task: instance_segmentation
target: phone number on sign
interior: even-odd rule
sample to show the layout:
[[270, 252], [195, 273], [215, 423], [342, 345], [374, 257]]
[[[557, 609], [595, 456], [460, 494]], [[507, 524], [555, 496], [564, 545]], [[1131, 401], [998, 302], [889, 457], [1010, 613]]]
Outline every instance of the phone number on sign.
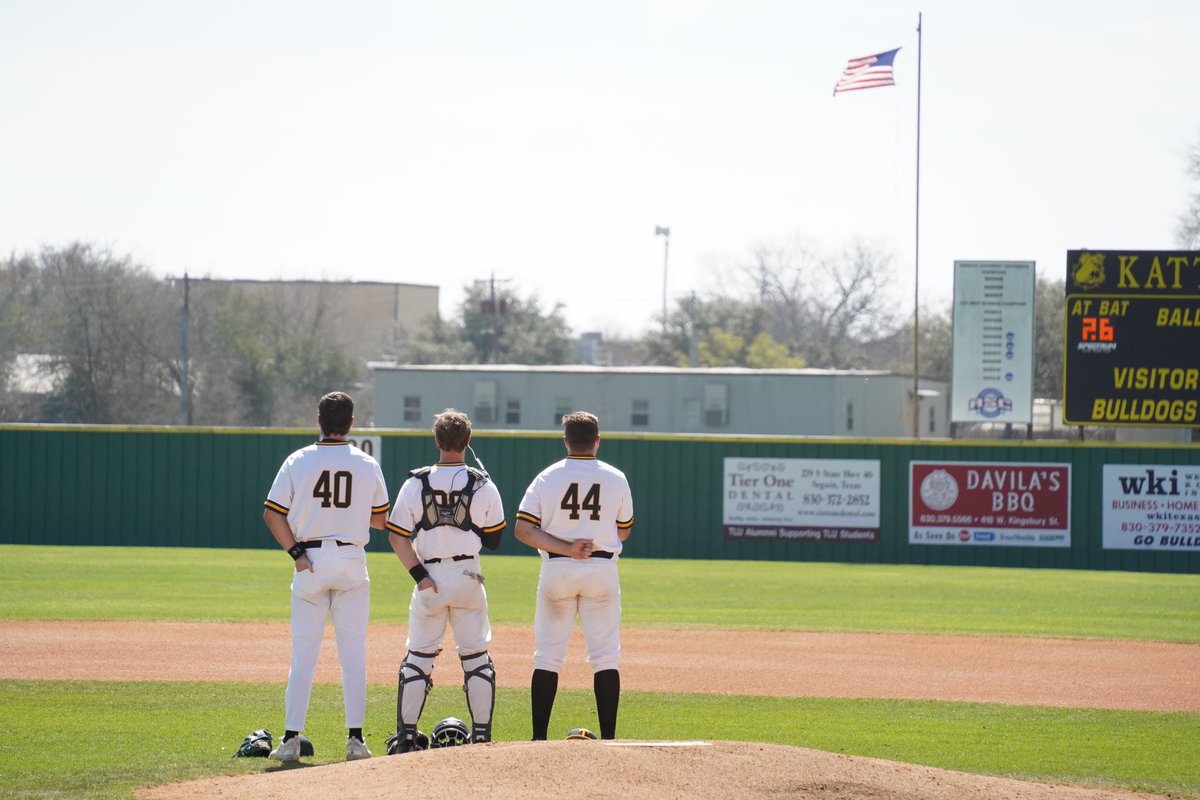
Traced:
[[805, 505], [814, 506], [825, 505], [832, 506], [867, 507], [871, 505], [871, 496], [867, 494], [813, 494], [809, 493], [802, 496], [802, 500]]
[[1200, 533], [1200, 523], [1172, 523], [1152, 522], [1148, 523], [1136, 522], [1123, 522], [1120, 531], [1138, 533], [1142, 532], [1153, 533], [1194, 534]]
[[921, 514], [918, 521], [923, 524], [947, 523], [952, 524], [972, 524], [975, 520], [974, 516], [961, 514], [957, 515], [947, 514]]

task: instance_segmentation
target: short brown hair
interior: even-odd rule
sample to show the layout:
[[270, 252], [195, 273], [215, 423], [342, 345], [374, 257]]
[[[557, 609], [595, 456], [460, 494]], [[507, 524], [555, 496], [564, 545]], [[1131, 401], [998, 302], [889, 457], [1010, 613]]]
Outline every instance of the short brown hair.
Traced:
[[349, 433], [354, 415], [354, 404], [352, 399], [346, 392], [336, 391], [324, 395], [319, 402], [318, 413], [318, 423], [323, 435], [345, 435]]
[[565, 438], [569, 447], [573, 449], [591, 449], [599, 435], [599, 429], [598, 418], [593, 414], [583, 411], [578, 411], [567, 414], [562, 417]]
[[471, 440], [471, 422], [467, 414], [450, 408], [435, 416], [433, 431], [438, 448], [444, 451], [464, 451]]

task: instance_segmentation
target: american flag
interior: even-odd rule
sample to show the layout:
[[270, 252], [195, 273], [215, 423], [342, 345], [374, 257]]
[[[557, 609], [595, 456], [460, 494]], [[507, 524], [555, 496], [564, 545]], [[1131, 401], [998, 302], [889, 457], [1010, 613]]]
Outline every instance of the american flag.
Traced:
[[846, 68], [834, 88], [834, 95], [843, 92], [894, 85], [893, 74], [893, 61], [900, 47], [889, 51], [850, 60]]

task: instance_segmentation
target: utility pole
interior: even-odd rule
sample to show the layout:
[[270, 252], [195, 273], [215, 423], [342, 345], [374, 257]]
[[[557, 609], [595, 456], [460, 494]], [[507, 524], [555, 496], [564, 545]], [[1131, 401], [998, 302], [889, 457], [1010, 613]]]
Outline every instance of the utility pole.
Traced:
[[181, 312], [180, 329], [181, 374], [180, 379], [181, 407], [181, 424], [185, 426], [192, 425], [192, 414], [190, 398], [189, 363], [189, 278], [186, 270], [183, 277], [183, 303]]
[[[483, 284], [488, 284], [488, 297], [481, 302], [481, 313], [490, 318], [486, 331], [487, 335], [487, 351], [484, 357], [484, 363], [493, 363], [498, 345], [500, 322], [499, 318], [505, 315], [507, 310], [507, 298], [503, 297], [497, 298], [496, 287], [497, 280], [493, 272], [488, 280], [475, 280], [476, 285]], [[509, 279], [500, 279], [501, 284]]]

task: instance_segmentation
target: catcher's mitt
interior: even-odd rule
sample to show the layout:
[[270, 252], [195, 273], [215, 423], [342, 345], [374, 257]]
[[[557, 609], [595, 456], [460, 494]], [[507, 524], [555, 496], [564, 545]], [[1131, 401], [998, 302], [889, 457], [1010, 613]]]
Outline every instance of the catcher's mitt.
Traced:
[[401, 738], [402, 734], [399, 732], [391, 734], [386, 741], [386, 751], [388, 755], [392, 755], [427, 750], [430, 744], [428, 735], [418, 730], [415, 735], [415, 739], [410, 742]]
[[597, 736], [591, 731], [585, 728], [575, 728], [568, 731], [566, 738], [568, 740], [596, 740]]
[[268, 757], [272, 749], [273, 738], [271, 732], [266, 729], [257, 729], [246, 736], [243, 742], [236, 752], [230, 757]]

